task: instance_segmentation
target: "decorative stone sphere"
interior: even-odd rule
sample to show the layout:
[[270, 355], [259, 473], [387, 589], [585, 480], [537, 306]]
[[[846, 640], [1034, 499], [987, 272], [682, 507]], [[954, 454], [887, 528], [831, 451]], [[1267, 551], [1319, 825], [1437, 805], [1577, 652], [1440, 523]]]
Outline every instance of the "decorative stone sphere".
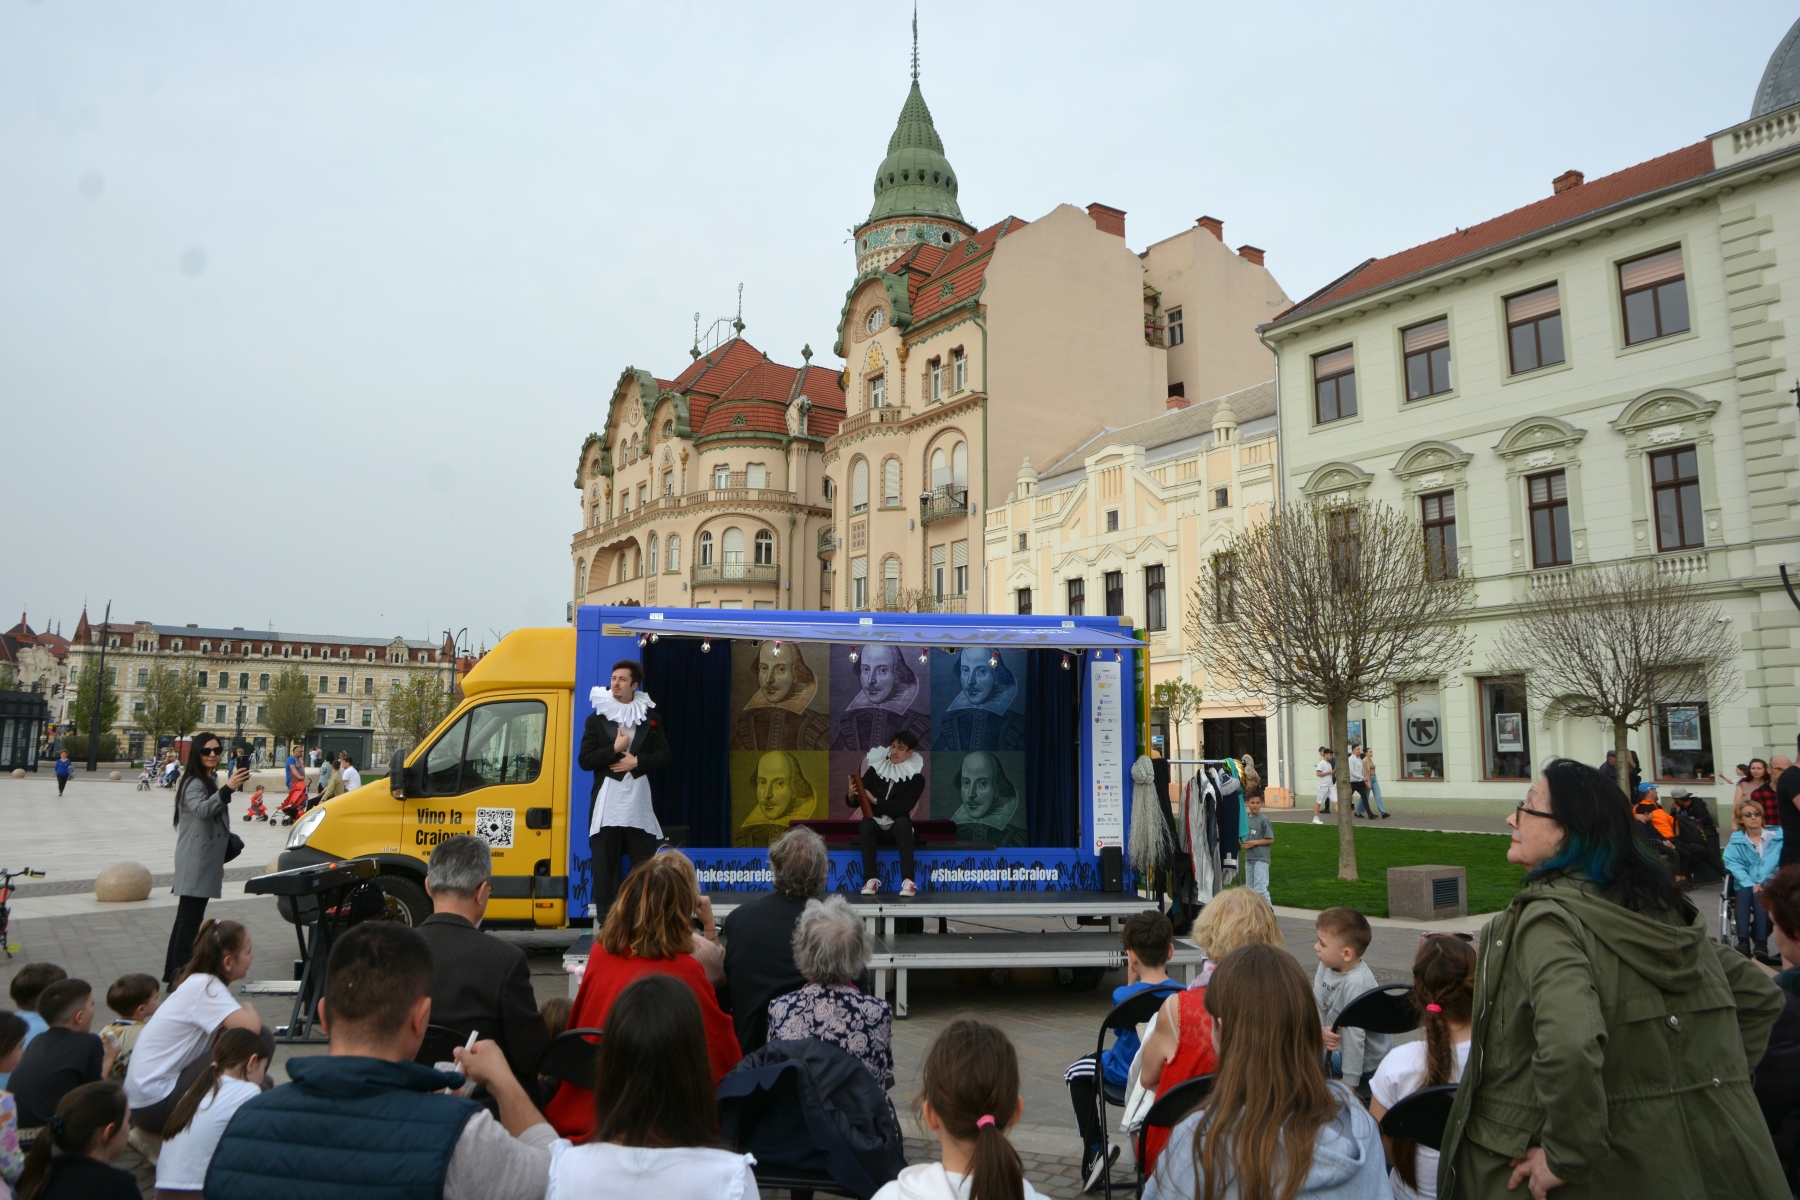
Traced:
[[95, 880], [94, 890], [95, 900], [102, 902], [133, 902], [148, 899], [153, 883], [151, 872], [143, 865], [133, 862], [118, 862], [106, 867]]
[[281, 870], [280, 863], [281, 852], [277, 852], [275, 856], [270, 859], [265, 869], [265, 874], [274, 874]]
[[12, 777], [16, 779], [21, 779], [25, 778], [26, 772], [21, 768], [15, 768], [12, 772]]
[[115, 770], [109, 773], [109, 781], [117, 782], [122, 780], [123, 776], [120, 772]]

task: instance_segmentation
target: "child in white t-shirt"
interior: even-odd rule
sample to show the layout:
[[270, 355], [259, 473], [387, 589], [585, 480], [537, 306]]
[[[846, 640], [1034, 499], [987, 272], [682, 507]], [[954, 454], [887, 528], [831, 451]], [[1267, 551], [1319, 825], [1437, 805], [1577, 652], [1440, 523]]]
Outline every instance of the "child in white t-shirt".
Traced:
[[1318, 748], [1321, 756], [1315, 768], [1317, 788], [1315, 802], [1315, 813], [1312, 824], [1323, 824], [1321, 813], [1329, 814], [1331, 802], [1335, 791], [1335, 768], [1332, 749], [1328, 746], [1322, 746]]
[[210, 1066], [193, 1082], [170, 1116], [156, 1165], [156, 1195], [201, 1194], [211, 1157], [234, 1113], [247, 1101], [262, 1093], [268, 1064], [260, 1034], [243, 1029], [227, 1029], [213, 1046]]
[[[1425, 1039], [1396, 1046], [1383, 1060], [1370, 1081], [1370, 1113], [1378, 1122], [1405, 1097], [1426, 1087], [1459, 1082], [1470, 1053], [1473, 992], [1477, 958], [1474, 948], [1466, 941], [1446, 934], [1424, 939], [1415, 958], [1413, 998], [1423, 1017]], [[1407, 1140], [1389, 1139], [1383, 1135], [1393, 1167], [1389, 1177], [1396, 1200], [1435, 1200], [1439, 1153]]]

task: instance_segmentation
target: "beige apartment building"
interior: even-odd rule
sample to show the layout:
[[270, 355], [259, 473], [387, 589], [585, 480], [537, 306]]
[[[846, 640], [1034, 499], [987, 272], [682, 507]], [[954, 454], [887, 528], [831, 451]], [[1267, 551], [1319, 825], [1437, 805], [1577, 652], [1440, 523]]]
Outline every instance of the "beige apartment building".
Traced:
[[[1742, 639], [1737, 675], [1660, 709], [1631, 740], [1646, 779], [1678, 781], [1724, 797], [1740, 762], [1792, 750], [1800, 719], [1800, 614], [1784, 590], [1778, 569], [1800, 558], [1793, 367], [1786, 359], [1787, 306], [1800, 287], [1800, 23], [1771, 60], [1750, 120], [1646, 162], [1591, 181], [1575, 170], [1556, 177], [1536, 203], [1354, 269], [1264, 328], [1277, 352], [1284, 502], [1361, 495], [1415, 513], [1437, 569], [1476, 579], [1475, 647], [1465, 668], [1440, 680], [1393, 680], [1393, 699], [1352, 714], [1377, 752], [1386, 799], [1420, 807], [1517, 803], [1534, 769], [1551, 754], [1601, 762], [1611, 731], [1569, 716], [1496, 648], [1513, 606], [1556, 575], [1621, 561], [1701, 582]], [[1321, 713], [1297, 712], [1290, 750], [1302, 756], [1325, 739]]]
[[401, 638], [369, 638], [155, 624], [147, 621], [90, 623], [85, 610], [69, 642], [67, 690], [72, 697], [84, 672], [99, 669], [103, 645], [107, 678], [121, 700], [113, 731], [130, 758], [141, 759], [149, 748], [139, 723], [144, 707], [143, 692], [154, 670], [195, 671], [204, 707], [198, 728], [235, 740], [241, 707], [243, 740], [268, 759], [281, 750], [264, 724], [269, 694], [276, 676], [289, 665], [301, 668], [315, 687], [317, 723], [308, 744], [350, 750], [357, 765], [365, 768], [391, 754], [383, 704], [385, 698], [420, 673], [450, 690], [452, 644]]
[[831, 518], [826, 479], [820, 467], [821, 450], [843, 417], [844, 401], [836, 373], [810, 365], [810, 347], [800, 368], [779, 365], [744, 339], [739, 321], [730, 340], [703, 354], [696, 344], [691, 365], [671, 381], [628, 367], [613, 388], [604, 433], [590, 434], [582, 446], [575, 485], [581, 492], [582, 528], [573, 536], [574, 597], [568, 616], [581, 604], [682, 606], [759, 609], [811, 607], [819, 592], [818, 537]]
[[1010, 489], [1023, 461], [1049, 462], [1102, 429], [1146, 422], [1164, 412], [1169, 397], [1216, 396], [1267, 380], [1270, 360], [1253, 331], [1288, 304], [1256, 246], [1226, 249], [1221, 223], [1210, 218], [1139, 253], [1126, 243], [1125, 212], [1105, 205], [1061, 206], [1032, 222], [1009, 216], [979, 229], [962, 216], [957, 183], [916, 76], [876, 176], [872, 212], [855, 231], [858, 273], [844, 300], [835, 348], [847, 363], [842, 377], [847, 416], [825, 444], [822, 463], [831, 485], [830, 527], [820, 538], [819, 608], [871, 609], [927, 605], [945, 611], [1001, 611], [983, 564], [983, 514]]
[[1164, 714], [1152, 713], [1152, 736], [1162, 736], [1165, 754], [1253, 755], [1271, 784], [1284, 783], [1270, 768], [1270, 751], [1279, 745], [1273, 715], [1259, 698], [1244, 695], [1230, 679], [1214, 675], [1182, 629], [1196, 589], [1224, 538], [1266, 517], [1276, 501], [1277, 424], [1274, 383], [1269, 382], [1190, 406], [1186, 398], [1170, 398], [1165, 414], [1121, 428], [1102, 428], [1048, 462], [1040, 473], [1027, 461], [1018, 472], [1015, 489], [985, 518], [986, 589], [990, 612], [1128, 615], [1149, 635], [1150, 683], [1184, 680], [1204, 689], [1205, 703], [1192, 720], [1175, 729]]

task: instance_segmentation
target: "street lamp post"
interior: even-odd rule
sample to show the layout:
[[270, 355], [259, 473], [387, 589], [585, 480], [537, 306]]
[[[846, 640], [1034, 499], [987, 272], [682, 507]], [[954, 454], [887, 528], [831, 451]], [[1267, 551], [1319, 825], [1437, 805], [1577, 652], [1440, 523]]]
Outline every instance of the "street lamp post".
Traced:
[[99, 661], [97, 669], [94, 708], [91, 714], [88, 744], [87, 769], [90, 773], [97, 771], [98, 759], [100, 717], [103, 706], [103, 695], [106, 684], [105, 667], [108, 628], [110, 624], [110, 599], [107, 604], [101, 628]]

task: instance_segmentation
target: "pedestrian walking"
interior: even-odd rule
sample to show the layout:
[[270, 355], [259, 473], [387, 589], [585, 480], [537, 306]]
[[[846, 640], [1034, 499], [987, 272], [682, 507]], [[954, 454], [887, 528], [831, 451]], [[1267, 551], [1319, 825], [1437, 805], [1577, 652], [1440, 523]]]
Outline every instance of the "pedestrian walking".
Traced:
[[177, 832], [173, 893], [180, 898], [165, 959], [164, 983], [172, 986], [176, 976], [192, 955], [194, 941], [202, 924], [208, 900], [222, 896], [223, 871], [231, 836], [229, 807], [231, 795], [248, 781], [248, 771], [235, 770], [221, 787], [215, 780], [215, 771], [224, 747], [219, 735], [204, 732], [194, 738], [188, 762], [177, 790], [173, 824]]
[[1328, 746], [1319, 747], [1320, 759], [1315, 768], [1316, 784], [1315, 813], [1312, 824], [1323, 824], [1321, 814], [1329, 814], [1335, 787], [1335, 768], [1333, 764], [1333, 750]]
[[1373, 814], [1369, 807], [1369, 793], [1364, 770], [1364, 760], [1360, 743], [1352, 742], [1347, 763], [1350, 786], [1355, 800], [1353, 816], [1357, 818], [1366, 818], [1373, 819]]
[[73, 764], [70, 759], [68, 751], [60, 751], [54, 766], [54, 771], [57, 781], [58, 797], [62, 796], [73, 770]]
[[1381, 819], [1389, 819], [1391, 815], [1386, 809], [1382, 801], [1375, 757], [1372, 747], [1365, 747], [1363, 752], [1364, 772], [1373, 808]]

